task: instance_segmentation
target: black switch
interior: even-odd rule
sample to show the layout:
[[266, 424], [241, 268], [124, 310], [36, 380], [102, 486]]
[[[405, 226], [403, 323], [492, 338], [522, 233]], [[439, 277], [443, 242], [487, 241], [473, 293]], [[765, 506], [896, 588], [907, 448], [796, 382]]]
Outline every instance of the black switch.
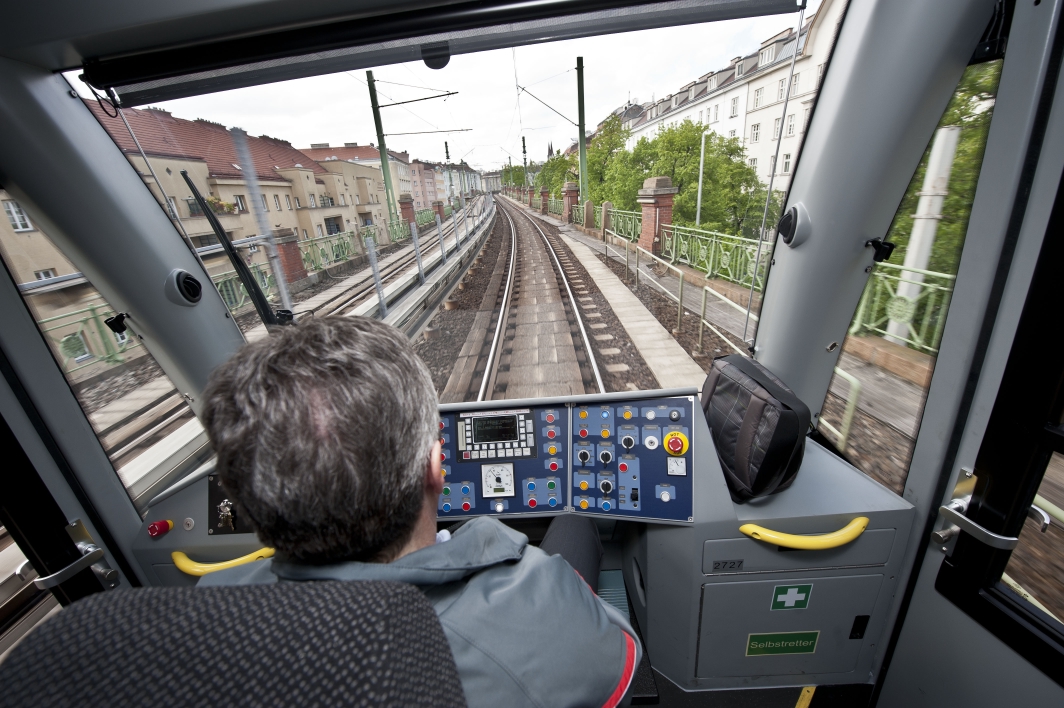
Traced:
[[633, 488], [630, 493], [630, 498], [632, 502], [638, 502], [639, 498], [639, 492], [638, 488]]
[[869, 615], [857, 615], [854, 620], [849, 637], [851, 639], [863, 639], [870, 617]]

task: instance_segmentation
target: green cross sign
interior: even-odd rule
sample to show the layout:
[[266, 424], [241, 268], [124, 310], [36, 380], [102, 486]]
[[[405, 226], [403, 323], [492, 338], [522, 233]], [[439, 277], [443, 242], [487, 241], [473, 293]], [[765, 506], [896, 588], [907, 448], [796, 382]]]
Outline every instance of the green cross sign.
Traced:
[[807, 608], [811, 594], [812, 584], [805, 584], [803, 585], [779, 585], [774, 587], [770, 609], [774, 610], [803, 609]]

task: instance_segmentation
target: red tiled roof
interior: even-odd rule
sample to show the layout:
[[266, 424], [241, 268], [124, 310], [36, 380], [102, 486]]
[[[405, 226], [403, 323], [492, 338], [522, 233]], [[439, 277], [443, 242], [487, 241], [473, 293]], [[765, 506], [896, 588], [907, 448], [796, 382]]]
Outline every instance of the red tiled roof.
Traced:
[[[150, 155], [206, 161], [210, 177], [233, 178], [245, 178], [243, 171], [233, 166], [239, 163], [231, 136], [223, 125], [203, 120], [187, 120], [173, 117], [170, 113], [157, 109], [124, 109], [124, 113], [145, 152]], [[248, 146], [259, 180], [286, 181], [275, 169], [292, 168], [299, 165], [318, 174], [329, 174], [312, 157], [294, 148], [286, 141], [265, 136], [259, 137], [248, 136]], [[120, 118], [105, 114], [96, 101], [88, 100], [86, 104], [122, 151], [128, 154], [140, 153]]]
[[[380, 160], [380, 151], [376, 146], [367, 146], [347, 147], [312, 148], [303, 149], [302, 152], [316, 160], [324, 160], [335, 157], [341, 160]], [[389, 149], [389, 157], [406, 163], [410, 162], [408, 153], [402, 153]]]

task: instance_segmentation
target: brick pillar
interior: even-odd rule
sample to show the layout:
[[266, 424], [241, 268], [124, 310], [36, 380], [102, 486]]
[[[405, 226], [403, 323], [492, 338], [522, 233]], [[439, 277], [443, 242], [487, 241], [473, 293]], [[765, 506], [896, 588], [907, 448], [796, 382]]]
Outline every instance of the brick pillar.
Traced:
[[606, 241], [606, 231], [611, 228], [610, 214], [609, 213], [613, 206], [611, 202], [607, 201], [602, 203], [602, 222], [601, 237]]
[[583, 216], [583, 227], [589, 229], [594, 229], [594, 204], [589, 200], [584, 203]]
[[527, 203], [530, 208], [535, 208], [537, 205], [535, 195], [535, 188], [530, 187], [528, 191], [528, 196]]
[[408, 224], [412, 222], [416, 222], [416, 218], [413, 203], [413, 199], [411, 195], [407, 193], [404, 193], [399, 196], [399, 202], [401, 214], [401, 219], [404, 224]]
[[563, 188], [563, 195], [564, 203], [563, 207], [562, 220], [568, 223], [570, 220], [570, 214], [578, 207], [579, 195], [579, 187], [577, 183], [573, 182], [565, 182]]
[[660, 245], [659, 228], [661, 224], [671, 224], [674, 196], [678, 190], [673, 187], [670, 177], [652, 177], [645, 180], [643, 187], [637, 194], [637, 201], [642, 207], [642, 226], [638, 245], [655, 254], [660, 253]]
[[542, 187], [540, 193], [540, 214], [547, 214], [549, 205], [549, 191], [546, 187]]
[[286, 283], [294, 283], [305, 279], [307, 275], [298, 244], [298, 238], [294, 229], [288, 229], [284, 235], [279, 235], [279, 231], [273, 232]]
[[445, 220], [444, 203], [442, 200], [437, 200], [432, 202], [432, 206], [436, 213], [440, 218], [443, 223]]

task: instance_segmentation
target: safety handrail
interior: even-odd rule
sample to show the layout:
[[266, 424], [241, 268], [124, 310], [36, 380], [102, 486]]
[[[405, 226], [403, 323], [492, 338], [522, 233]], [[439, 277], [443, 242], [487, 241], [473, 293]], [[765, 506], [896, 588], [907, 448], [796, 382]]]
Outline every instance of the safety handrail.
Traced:
[[172, 552], [171, 557], [176, 567], [184, 573], [199, 577], [214, 572], [242, 565], [259, 560], [272, 557], [275, 552], [273, 548], [262, 548], [252, 553], [227, 561], [208, 563], [192, 561], [184, 552], [178, 551]]
[[820, 535], [797, 535], [775, 531], [753, 524], [745, 524], [739, 528], [740, 532], [757, 540], [783, 547], [804, 550], [822, 550], [840, 547], [857, 539], [866, 528], [869, 522], [868, 517], [857, 517], [843, 528], [837, 531]]

